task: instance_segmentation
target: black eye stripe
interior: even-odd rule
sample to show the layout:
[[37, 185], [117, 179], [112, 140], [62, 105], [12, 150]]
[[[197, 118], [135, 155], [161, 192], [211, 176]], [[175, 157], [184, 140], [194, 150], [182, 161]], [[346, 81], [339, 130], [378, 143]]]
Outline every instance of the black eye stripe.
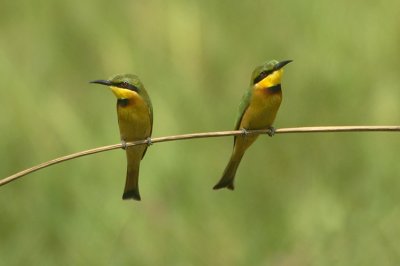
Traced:
[[253, 84], [255, 84], [259, 82], [269, 75], [273, 73], [275, 71], [273, 70], [269, 70], [267, 71], [263, 71], [254, 79]]
[[115, 85], [118, 86], [116, 87], [128, 89], [133, 91], [138, 92], [138, 88], [137, 87], [133, 85], [128, 83], [129, 82], [121, 82]]

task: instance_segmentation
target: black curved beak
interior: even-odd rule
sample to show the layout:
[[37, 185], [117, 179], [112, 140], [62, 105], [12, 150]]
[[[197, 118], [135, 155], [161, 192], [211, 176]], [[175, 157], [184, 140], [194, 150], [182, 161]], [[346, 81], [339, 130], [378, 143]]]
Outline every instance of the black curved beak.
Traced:
[[98, 84], [110, 86], [113, 85], [111, 84], [113, 83], [108, 80], [93, 80], [95, 81], [91, 81], [88, 83], [93, 83]]
[[278, 70], [280, 69], [289, 63], [293, 61], [294, 60], [285, 60], [280, 62], [274, 66], [274, 70]]

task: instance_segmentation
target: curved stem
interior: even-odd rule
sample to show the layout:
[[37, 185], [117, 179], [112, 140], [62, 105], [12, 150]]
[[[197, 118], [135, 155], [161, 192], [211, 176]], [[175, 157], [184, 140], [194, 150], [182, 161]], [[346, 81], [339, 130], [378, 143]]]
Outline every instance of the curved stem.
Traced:
[[[276, 129], [274, 134], [299, 133], [332, 132], [360, 132], [383, 131], [389, 132], [392, 131], [400, 131], [400, 126], [321, 126], [319, 127], [304, 127], [286, 128]], [[116, 149], [121, 148], [123, 144], [113, 144], [115, 145], [110, 145], [82, 151], [54, 159], [40, 164], [24, 170], [0, 180], [0, 187], [19, 178], [39, 170], [50, 166], [56, 164], [73, 159], [84, 156]], [[153, 138], [150, 140], [152, 144], [162, 142], [191, 139], [200, 138], [221, 137], [228, 136], [241, 135], [243, 134], [242, 130], [236, 130], [234, 131], [222, 131], [214, 132], [196, 133]], [[125, 143], [127, 147], [131, 146], [148, 144], [149, 139]], [[247, 134], [269, 134], [269, 128], [264, 130], [247, 130]]]

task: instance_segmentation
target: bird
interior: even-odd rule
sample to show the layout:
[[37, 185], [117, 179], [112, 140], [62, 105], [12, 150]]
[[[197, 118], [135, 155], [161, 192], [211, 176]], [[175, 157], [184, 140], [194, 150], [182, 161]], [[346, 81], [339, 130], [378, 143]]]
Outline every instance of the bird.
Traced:
[[282, 99], [281, 81], [283, 73], [283, 67], [293, 60], [276, 61], [278, 60], [270, 60], [256, 67], [252, 73], [249, 87], [243, 96], [239, 106], [239, 110], [235, 126], [235, 130], [242, 130], [243, 134], [234, 137], [234, 143], [232, 153], [229, 161], [219, 181], [213, 188], [214, 190], [224, 188], [234, 190], [234, 181], [237, 169], [246, 150], [257, 139], [258, 135], [247, 135], [247, 130], [268, 129], [269, 135], [272, 137], [275, 131], [272, 126], [281, 103]]
[[[90, 81], [90, 83], [105, 85], [109, 87], [117, 99], [117, 114], [122, 148], [126, 150], [127, 164], [126, 182], [122, 198], [123, 200], [132, 199], [140, 201], [141, 199], [138, 182], [139, 176], [139, 171], [140, 163], [146, 152], [147, 148], [151, 143], [151, 137], [153, 125], [153, 107], [149, 96], [143, 84], [137, 76], [132, 74], [118, 74], [107, 80], [98, 80]], [[127, 147], [126, 142], [136, 141], [146, 139], [148, 145], [139, 145]]]

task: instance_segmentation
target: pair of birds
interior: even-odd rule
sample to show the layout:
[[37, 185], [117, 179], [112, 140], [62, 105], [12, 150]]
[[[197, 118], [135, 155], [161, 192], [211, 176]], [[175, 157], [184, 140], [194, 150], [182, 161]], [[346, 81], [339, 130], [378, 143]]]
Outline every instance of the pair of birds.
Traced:
[[[288, 60], [281, 61], [271, 60], [255, 68], [252, 74], [249, 87], [243, 97], [239, 107], [239, 111], [236, 123], [235, 130], [243, 130], [243, 135], [239, 136], [235, 136], [233, 150], [230, 159], [220, 180], [214, 187], [214, 189], [226, 188], [234, 190], [234, 179], [237, 169], [244, 154], [248, 147], [257, 139], [258, 135], [250, 135], [246, 136], [246, 130], [263, 129], [270, 129], [271, 137], [275, 131], [272, 126], [282, 100], [281, 81], [284, 66], [292, 61]], [[125, 189], [122, 198], [139, 200], [141, 199], [138, 186], [139, 168], [141, 159], [145, 156], [147, 145], [141, 145], [126, 147], [126, 142], [148, 139], [150, 144], [150, 137], [152, 133], [153, 117], [153, 111], [151, 101], [143, 85], [136, 75], [129, 74], [117, 75], [108, 80], [95, 80], [90, 82], [109, 86], [117, 99], [117, 112], [121, 141], [126, 152], [127, 160], [127, 169]]]

